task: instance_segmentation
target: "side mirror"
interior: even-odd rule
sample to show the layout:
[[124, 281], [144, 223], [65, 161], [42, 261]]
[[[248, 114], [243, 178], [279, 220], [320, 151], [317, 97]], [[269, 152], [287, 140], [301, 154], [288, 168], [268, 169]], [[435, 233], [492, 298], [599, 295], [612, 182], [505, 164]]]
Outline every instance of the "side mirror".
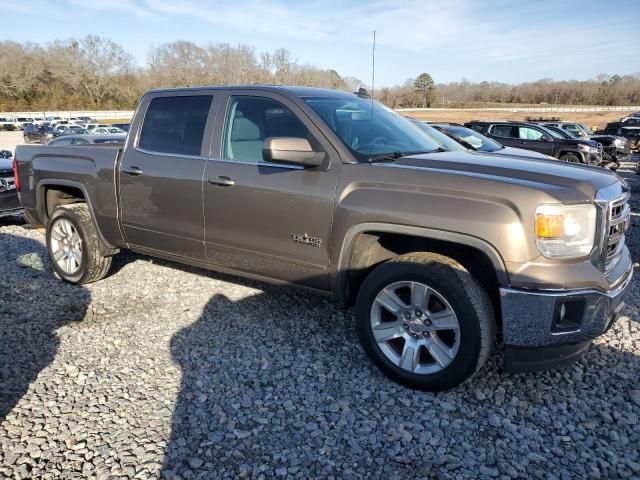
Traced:
[[325, 152], [314, 152], [310, 144], [307, 139], [294, 137], [271, 137], [265, 139], [263, 145], [263, 159], [267, 162], [300, 165], [306, 168], [317, 167], [321, 165], [325, 156]]
[[542, 138], [542, 140], [546, 142], [550, 142], [552, 141], [552, 137], [548, 136], [549, 135], [544, 135]]
[[4, 159], [12, 158], [13, 155], [11, 151], [7, 150], [1, 150], [0, 153], [0, 158], [6, 158]]

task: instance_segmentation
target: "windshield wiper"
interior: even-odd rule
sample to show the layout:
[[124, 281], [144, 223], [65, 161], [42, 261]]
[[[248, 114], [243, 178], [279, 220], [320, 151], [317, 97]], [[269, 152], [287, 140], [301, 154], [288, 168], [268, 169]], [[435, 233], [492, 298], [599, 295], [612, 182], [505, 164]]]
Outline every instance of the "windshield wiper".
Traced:
[[371, 157], [366, 161], [369, 163], [375, 163], [387, 161], [394, 161], [402, 157], [421, 154], [442, 152], [446, 152], [447, 150], [441, 147], [431, 150], [400, 152], [394, 152]]

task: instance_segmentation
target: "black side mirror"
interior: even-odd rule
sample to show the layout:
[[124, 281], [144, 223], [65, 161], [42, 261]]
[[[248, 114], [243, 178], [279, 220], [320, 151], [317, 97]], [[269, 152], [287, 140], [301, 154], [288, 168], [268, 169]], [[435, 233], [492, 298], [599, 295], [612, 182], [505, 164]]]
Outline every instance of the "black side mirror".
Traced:
[[4, 159], [12, 158], [13, 155], [11, 151], [7, 150], [1, 150], [0, 153], [0, 158], [6, 158]]
[[325, 156], [325, 152], [315, 152], [307, 139], [294, 137], [272, 137], [265, 139], [263, 146], [263, 158], [266, 162], [279, 163], [303, 166], [305, 168], [317, 167], [321, 165]]

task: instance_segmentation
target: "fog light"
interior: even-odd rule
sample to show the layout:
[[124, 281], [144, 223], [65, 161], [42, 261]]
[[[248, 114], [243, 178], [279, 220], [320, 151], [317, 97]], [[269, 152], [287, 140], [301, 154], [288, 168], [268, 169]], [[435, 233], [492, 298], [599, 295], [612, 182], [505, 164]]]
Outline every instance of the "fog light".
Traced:
[[579, 331], [583, 320], [585, 307], [585, 300], [581, 298], [561, 301], [556, 304], [553, 321], [551, 329], [551, 333], [559, 334]]

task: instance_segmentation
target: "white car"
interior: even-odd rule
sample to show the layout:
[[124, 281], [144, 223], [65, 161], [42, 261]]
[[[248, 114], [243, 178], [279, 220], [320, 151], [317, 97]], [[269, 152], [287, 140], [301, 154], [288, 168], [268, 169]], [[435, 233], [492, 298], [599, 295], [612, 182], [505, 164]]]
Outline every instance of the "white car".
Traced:
[[8, 117], [0, 117], [0, 130], [15, 130], [15, 126], [14, 121], [12, 118]]
[[123, 134], [127, 133], [118, 128], [114, 127], [98, 127], [91, 130], [92, 135], [93, 134], [100, 134], [98, 135], [107, 134]]
[[35, 119], [31, 117], [18, 117], [14, 119], [14, 125], [16, 129], [21, 130], [27, 125], [29, 124], [33, 124], [35, 123]]

